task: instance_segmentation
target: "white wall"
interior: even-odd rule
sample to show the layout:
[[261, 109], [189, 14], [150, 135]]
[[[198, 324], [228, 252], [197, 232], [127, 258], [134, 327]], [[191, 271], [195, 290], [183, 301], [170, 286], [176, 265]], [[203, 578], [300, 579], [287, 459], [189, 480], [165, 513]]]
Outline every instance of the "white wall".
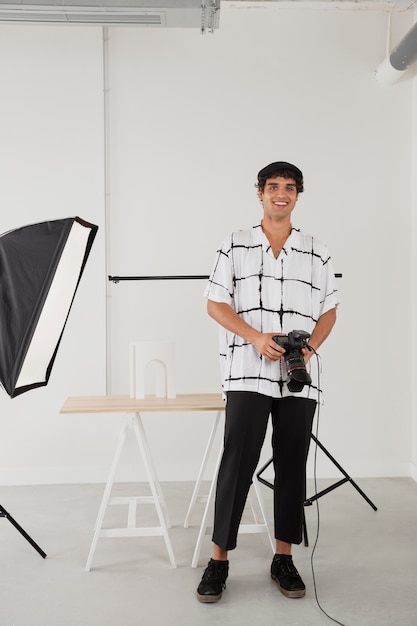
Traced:
[[12, 400], [3, 392], [0, 398], [0, 479], [1, 484], [48, 482], [83, 479], [79, 469], [90, 458], [99, 434], [100, 420], [83, 416], [65, 417], [59, 415], [59, 409], [67, 395], [102, 393], [104, 389], [105, 285], [103, 273], [104, 254], [103, 219], [103, 131], [101, 29], [73, 29], [2, 26], [0, 40], [0, 79], [2, 95], [0, 101], [1, 232], [31, 223], [77, 215], [100, 226], [78, 290], [48, 386], [28, 393]]
[[[209, 274], [217, 245], [230, 230], [252, 225], [262, 216], [254, 187], [257, 171], [272, 160], [283, 159], [297, 163], [304, 170], [306, 190], [297, 206], [294, 223], [324, 239], [333, 254], [342, 300], [337, 327], [322, 351], [325, 404], [321, 410], [319, 439], [353, 476], [410, 475], [412, 458], [411, 375], [409, 366], [411, 323], [411, 222], [413, 75], [401, 80], [395, 87], [381, 87], [372, 74], [386, 54], [388, 17], [384, 12], [258, 9], [223, 5], [219, 31], [203, 37], [195, 30], [109, 28], [110, 251], [107, 268], [112, 275]], [[6, 102], [0, 101], [0, 117], [10, 144], [0, 146], [0, 160], [10, 168], [10, 183], [2, 193], [3, 204], [15, 207], [4, 228], [74, 212], [103, 226], [80, 288], [49, 387], [12, 401], [2, 398], [0, 482], [104, 481], [123, 416], [61, 416], [57, 411], [67, 395], [104, 393], [106, 299], [109, 303], [111, 393], [129, 393], [128, 345], [133, 339], [174, 339], [177, 347], [178, 392], [218, 391], [217, 328], [205, 315], [204, 281], [105, 283], [104, 234], [101, 34], [99, 29], [2, 27], [1, 45], [10, 62]], [[212, 420], [210, 415], [148, 416], [144, 417], [162, 480], [194, 479]], [[398, 41], [412, 24], [412, 14], [395, 14], [392, 37]], [[121, 473], [122, 478], [142, 477], [129, 447]], [[335, 476], [335, 468], [319, 455], [319, 475]], [[24, 172], [25, 187], [14, 182]], [[27, 117], [22, 128], [19, 104]]]

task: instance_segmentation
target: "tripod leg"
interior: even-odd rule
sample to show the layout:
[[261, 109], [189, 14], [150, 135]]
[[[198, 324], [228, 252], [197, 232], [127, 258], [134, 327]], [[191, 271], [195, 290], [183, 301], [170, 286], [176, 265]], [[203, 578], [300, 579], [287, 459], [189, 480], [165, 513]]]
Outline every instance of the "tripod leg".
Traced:
[[46, 558], [46, 554], [34, 541], [26, 532], [16, 521], [4, 508], [1, 504], [0, 507], [0, 517], [3, 517], [9, 520], [10, 522], [43, 558]]
[[[328, 493], [349, 481], [357, 491], [371, 507], [375, 511], [377, 511], [377, 507], [343, 468], [315, 436], [311, 432], [311, 437], [316, 444], [332, 462], [344, 476], [344, 478], [311, 497], [306, 499], [303, 506], [309, 506], [320, 497]], [[274, 485], [262, 477], [262, 473], [266, 470], [273, 461], [272, 457], [257, 473], [256, 476], [259, 482], [273, 489]], [[305, 515], [304, 511], [303, 526], [304, 545], [308, 547], [308, 539]]]
[[306, 504], [310, 504], [319, 497], [344, 483], [349, 481], [352, 485], [365, 500], [373, 509], [375, 511], [377, 511], [377, 507], [375, 505], [359, 487], [330, 453], [328, 451], [312, 433], [311, 437], [316, 444], [325, 454], [339, 470], [345, 477], [345, 479], [340, 481], [333, 486], [328, 488], [322, 492], [306, 500]]
[[260, 482], [266, 486], [270, 487], [272, 490], [274, 487], [274, 485], [265, 479], [261, 477], [262, 473], [272, 464], [273, 460], [272, 456], [267, 463], [256, 473], [256, 476], [259, 482]]

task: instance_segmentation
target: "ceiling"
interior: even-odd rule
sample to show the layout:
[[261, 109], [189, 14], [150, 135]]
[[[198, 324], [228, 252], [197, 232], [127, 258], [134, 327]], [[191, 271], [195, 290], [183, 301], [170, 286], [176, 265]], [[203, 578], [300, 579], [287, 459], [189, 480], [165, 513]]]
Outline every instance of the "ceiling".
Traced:
[[219, 17], [221, 6], [240, 8], [259, 6], [281, 8], [365, 10], [404, 11], [417, 10], [417, 0], [245, 0], [0, 0], [0, 23], [36, 23], [107, 25], [132, 25], [150, 27], [199, 27], [202, 33], [212, 32], [219, 27]]
[[86, 25], [131, 25], [149, 27], [199, 27], [202, 32], [212, 32], [218, 27], [219, 17], [220, 0], [4, 0], [0, 0], [0, 23], [18, 24], [22, 23], [39, 24]]
[[248, 2], [245, 0], [230, 0], [226, 3], [231, 6], [234, 5], [256, 4], [257, 3], [266, 5], [269, 4], [282, 5], [282, 8], [294, 8], [298, 7], [321, 8], [339, 8], [353, 10], [381, 10], [404, 11], [410, 10], [414, 8], [417, 9], [417, 0], [252, 0]]

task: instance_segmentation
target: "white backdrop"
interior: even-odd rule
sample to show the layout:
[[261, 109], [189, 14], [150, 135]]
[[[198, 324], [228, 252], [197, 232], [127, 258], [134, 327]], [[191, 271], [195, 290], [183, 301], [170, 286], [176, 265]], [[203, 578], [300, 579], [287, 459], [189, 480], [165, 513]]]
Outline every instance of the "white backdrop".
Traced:
[[[254, 187], [258, 169], [278, 158], [294, 162], [305, 172], [305, 189], [294, 215], [294, 224], [324, 240], [332, 251], [342, 301], [335, 330], [322, 350], [325, 403], [321, 410], [319, 438], [353, 476], [410, 475], [412, 470], [411, 306], [413, 302], [411, 254], [411, 216], [413, 126], [413, 73], [389, 89], [378, 84], [372, 72], [386, 55], [388, 18], [384, 12], [352, 12], [237, 8], [222, 5], [219, 31], [203, 37], [195, 30], [110, 28], [108, 45], [109, 71], [109, 185], [108, 246], [104, 240], [105, 225], [103, 163], [104, 151], [102, 42], [100, 28], [1, 27], [0, 51], [10, 62], [0, 70], [6, 95], [0, 102], [2, 140], [0, 162], [8, 174], [2, 192], [2, 229], [74, 213], [101, 226], [48, 387], [12, 401], [1, 397], [0, 483], [104, 481], [123, 416], [61, 416], [58, 409], [67, 395], [105, 393], [106, 334], [110, 392], [129, 393], [128, 343], [135, 340], [167, 339], [176, 341], [178, 392], [219, 391], [216, 326], [205, 314], [204, 281], [184, 281], [108, 283], [105, 275], [209, 274], [217, 245], [230, 230], [254, 225], [262, 215]], [[145, 417], [161, 480], [191, 480], [195, 478], [212, 417], [198, 414]], [[134, 469], [134, 449], [128, 447], [119, 476], [125, 479], [142, 478], [141, 468]], [[394, 14], [392, 39], [398, 41], [413, 23], [411, 14]], [[319, 455], [319, 475], [334, 476], [334, 467]]]

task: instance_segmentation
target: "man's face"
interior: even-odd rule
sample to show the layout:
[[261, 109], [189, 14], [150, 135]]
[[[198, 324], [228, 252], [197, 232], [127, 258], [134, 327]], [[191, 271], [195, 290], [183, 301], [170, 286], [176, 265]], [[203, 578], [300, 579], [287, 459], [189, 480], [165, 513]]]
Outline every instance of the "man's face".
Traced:
[[259, 197], [263, 204], [265, 217], [276, 220], [282, 220], [288, 218], [295, 206], [298, 196], [295, 180], [291, 178], [276, 177], [267, 179], [263, 191], [258, 191]]

